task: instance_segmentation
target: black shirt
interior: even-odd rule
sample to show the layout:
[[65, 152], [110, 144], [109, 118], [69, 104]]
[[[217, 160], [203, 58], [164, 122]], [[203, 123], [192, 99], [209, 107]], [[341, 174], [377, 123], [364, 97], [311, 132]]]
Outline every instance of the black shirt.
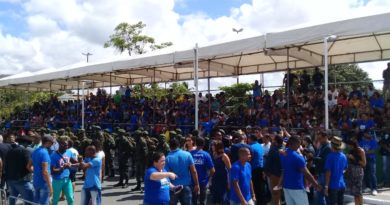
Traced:
[[28, 162], [31, 158], [31, 152], [27, 149], [20, 145], [14, 144], [12, 144], [7, 156], [5, 160], [6, 164], [5, 168], [6, 180], [29, 180], [30, 174], [26, 167], [28, 163]]

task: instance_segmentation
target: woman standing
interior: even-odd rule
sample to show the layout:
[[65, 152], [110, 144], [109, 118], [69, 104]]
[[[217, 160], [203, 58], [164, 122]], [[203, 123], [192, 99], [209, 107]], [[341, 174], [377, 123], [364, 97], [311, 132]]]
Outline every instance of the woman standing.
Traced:
[[222, 142], [220, 141], [216, 141], [212, 144], [212, 148], [214, 159], [215, 173], [212, 178], [211, 192], [214, 204], [227, 204], [228, 200], [228, 190], [230, 189], [229, 184], [229, 171], [231, 168], [231, 163], [229, 157], [225, 154], [224, 150], [224, 146]]
[[185, 141], [184, 150], [185, 150], [189, 152], [196, 150], [196, 146], [195, 141], [196, 143], [196, 137], [191, 134], [188, 134], [186, 138], [185, 137]]
[[166, 172], [164, 168], [165, 166], [165, 157], [163, 153], [159, 152], [153, 154], [152, 159], [152, 165], [147, 170], [145, 174], [144, 181], [144, 187], [145, 191], [144, 196], [144, 205], [169, 205], [170, 197], [169, 190], [175, 187], [170, 183], [170, 179], [173, 180], [178, 177], [173, 172]]
[[350, 149], [348, 156], [347, 154], [348, 162], [349, 166], [348, 167], [346, 176], [347, 186], [351, 193], [354, 197], [356, 205], [363, 205], [362, 187], [363, 183], [364, 172], [364, 168], [366, 165], [366, 159], [364, 150], [360, 147], [356, 138], [351, 138], [353, 139], [348, 140], [346, 144], [347, 144], [349, 149]]

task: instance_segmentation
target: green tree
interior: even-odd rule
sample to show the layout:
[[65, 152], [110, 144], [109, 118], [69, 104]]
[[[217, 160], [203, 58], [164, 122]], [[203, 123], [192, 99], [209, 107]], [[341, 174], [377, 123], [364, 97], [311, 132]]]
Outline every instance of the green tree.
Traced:
[[147, 53], [148, 49], [152, 50], [161, 49], [173, 45], [172, 42], [165, 42], [160, 44], [156, 44], [155, 39], [152, 37], [142, 34], [143, 29], [147, 26], [141, 20], [136, 24], [131, 24], [124, 22], [117, 25], [114, 30], [114, 34], [110, 35], [109, 38], [110, 38], [104, 45], [105, 48], [109, 47], [113, 47], [117, 49], [121, 53], [127, 51], [130, 56], [133, 54], [140, 54]]
[[252, 90], [252, 84], [248, 83], [241, 83], [237, 84], [234, 84], [230, 86], [222, 86], [218, 88], [223, 91], [225, 94], [227, 98], [227, 104], [225, 105], [229, 110], [229, 108], [235, 111], [241, 107], [246, 107], [247, 98], [249, 94], [249, 91]]
[[[368, 73], [363, 70], [356, 64], [341, 64], [339, 65], [330, 65], [329, 68], [328, 82], [331, 84], [337, 83], [336, 84], [339, 88], [341, 84], [345, 89], [351, 91], [353, 86], [358, 86], [363, 89], [367, 87], [369, 83], [372, 83], [372, 79], [368, 77]], [[292, 71], [292, 73], [294, 73], [298, 76], [300, 76], [303, 72], [303, 70], [300, 70], [296, 71]], [[307, 73], [311, 76], [313, 75], [314, 71], [314, 69], [306, 69]], [[356, 83], [348, 83], [350, 82], [358, 82]]]
[[48, 92], [31, 92], [16, 90], [11, 90], [1, 89], [0, 92], [0, 117], [9, 117], [12, 113], [20, 111], [28, 108], [32, 106], [34, 103], [39, 102], [43, 102], [49, 100], [51, 95], [53, 94], [54, 95], [59, 96], [59, 93], [52, 93], [52, 94]]
[[[156, 97], [159, 99], [164, 96], [168, 95], [168, 90], [162, 87], [157, 83], [151, 83], [153, 84], [146, 85], [140, 86], [142, 85], [134, 85], [133, 88], [133, 95], [136, 97], [144, 97], [151, 98]], [[169, 87], [169, 89], [172, 89], [172, 93], [174, 96], [185, 95], [191, 94], [189, 87], [188, 89], [188, 84], [185, 82], [181, 83], [175, 82], [176, 83], [172, 83]]]

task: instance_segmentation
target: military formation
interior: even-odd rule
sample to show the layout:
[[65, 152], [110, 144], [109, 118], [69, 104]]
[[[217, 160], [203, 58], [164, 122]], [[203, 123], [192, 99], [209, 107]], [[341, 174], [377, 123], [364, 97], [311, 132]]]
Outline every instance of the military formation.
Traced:
[[[73, 142], [74, 148], [78, 150], [80, 156], [83, 156], [86, 147], [95, 141], [99, 141], [102, 145], [102, 149], [105, 154], [105, 168], [104, 172], [106, 177], [113, 178], [116, 174], [119, 175], [119, 181], [113, 186], [125, 188], [129, 186], [129, 179], [135, 177], [137, 182], [136, 186], [131, 189], [133, 191], [142, 191], [142, 185], [144, 173], [147, 167], [153, 153], [157, 151], [167, 154], [170, 150], [167, 141], [171, 138], [177, 137], [181, 141], [185, 140], [181, 134], [181, 130], [179, 129], [155, 136], [151, 136], [148, 131], [141, 128], [133, 132], [129, 132], [121, 128], [117, 127], [112, 131], [108, 129], [102, 130], [101, 127], [95, 125], [90, 127], [86, 130], [80, 129], [73, 133], [70, 128], [55, 130], [51, 130], [44, 128], [40, 128], [35, 130], [36, 133], [42, 136], [46, 134], [50, 134], [55, 138], [62, 136], [68, 136]], [[52, 150], [56, 149], [54, 144]]]

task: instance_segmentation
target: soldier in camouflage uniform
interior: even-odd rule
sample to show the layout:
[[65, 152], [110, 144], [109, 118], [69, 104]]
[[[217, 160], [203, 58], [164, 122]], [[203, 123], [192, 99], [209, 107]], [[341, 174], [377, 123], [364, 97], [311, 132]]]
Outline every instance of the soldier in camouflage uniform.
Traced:
[[134, 145], [130, 142], [126, 135], [127, 135], [126, 131], [122, 129], [118, 129], [118, 135], [116, 141], [116, 146], [118, 154], [118, 161], [120, 178], [118, 183], [113, 186], [116, 187], [122, 186], [122, 188], [124, 188], [128, 186], [128, 182], [129, 178], [128, 173], [128, 160], [130, 157], [132, 149], [134, 149]]
[[156, 151], [157, 149], [157, 153], [158, 152], [164, 153], [165, 157], [167, 155], [169, 151], [170, 151], [169, 146], [165, 139], [165, 135], [164, 134], [160, 134], [157, 139], [158, 141]]
[[113, 164], [115, 156], [114, 155], [115, 146], [115, 142], [114, 138], [110, 135], [110, 131], [107, 129], [105, 129], [103, 135], [104, 137], [103, 150], [105, 154], [105, 165], [106, 163], [105, 169], [106, 167], [105, 173], [110, 177], [114, 177], [115, 175], [114, 164]]
[[86, 147], [90, 145], [92, 142], [92, 140], [86, 136], [85, 130], [84, 129], [80, 129], [79, 131], [79, 135], [78, 138], [80, 142], [79, 150], [78, 150], [81, 156], [84, 156], [84, 154]]
[[136, 177], [137, 183], [136, 187], [131, 190], [134, 191], [141, 190], [141, 186], [142, 180], [144, 175], [148, 157], [148, 147], [147, 142], [144, 136], [142, 136], [146, 134], [141, 131], [136, 130], [135, 134], [135, 138], [136, 146], [135, 150], [136, 164]]

